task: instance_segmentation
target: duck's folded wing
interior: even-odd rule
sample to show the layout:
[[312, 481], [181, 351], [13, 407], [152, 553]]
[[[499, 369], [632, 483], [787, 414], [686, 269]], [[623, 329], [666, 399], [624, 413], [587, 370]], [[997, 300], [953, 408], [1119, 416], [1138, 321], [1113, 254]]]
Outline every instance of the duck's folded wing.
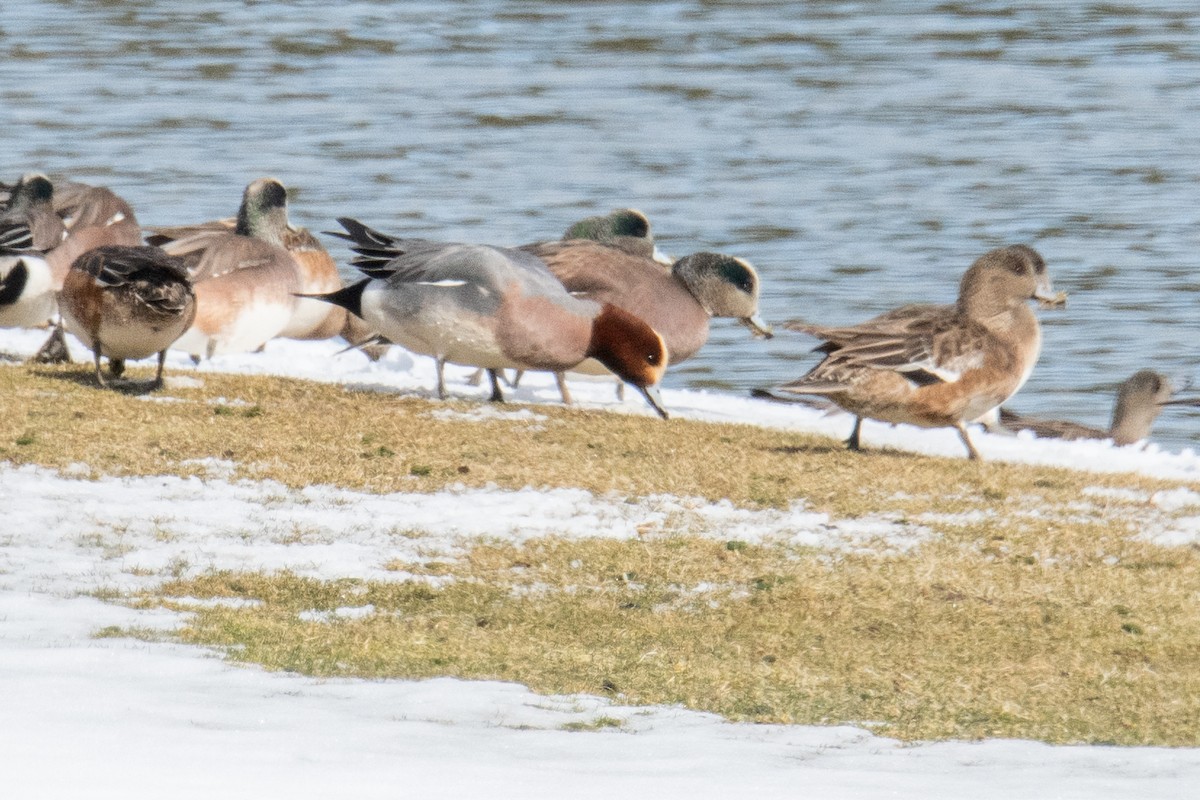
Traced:
[[152, 226], [145, 229], [145, 240], [148, 244], [161, 247], [165, 245], [199, 235], [218, 233], [230, 233], [236, 229], [236, 219], [232, 217], [188, 225], [172, 226]]
[[983, 338], [987, 332], [975, 325], [966, 325], [942, 315], [930, 315], [924, 317], [873, 321], [868, 325], [840, 328], [821, 328], [815, 325], [798, 328], [826, 340], [821, 347], [828, 355], [822, 365], [830, 375], [844, 368], [866, 368], [898, 372], [919, 385], [941, 382], [955, 382], [965, 371], [981, 366], [984, 356]]
[[67, 231], [75, 231], [90, 227], [106, 227], [128, 221], [136, 226], [136, 217], [132, 208], [126, 201], [111, 190], [105, 187], [73, 182], [61, 182], [54, 185], [53, 208], [62, 219]]
[[[603, 263], [612, 256], [614, 249], [604, 245], [576, 240], [569, 240], [561, 242], [543, 242], [523, 246], [519, 249], [540, 259], [569, 293], [578, 297], [607, 301], [622, 294], [621, 275], [617, 271], [596, 267], [596, 263]], [[602, 254], [602, 258], [597, 260], [597, 253]]]
[[33, 250], [33, 235], [29, 226], [21, 222], [0, 224], [0, 253], [7, 254], [29, 252]]
[[75, 267], [89, 274], [102, 286], [119, 286], [135, 280], [157, 282], [169, 281], [176, 282], [189, 282], [189, 275], [183, 262], [154, 247], [100, 247], [87, 252], [77, 260]]

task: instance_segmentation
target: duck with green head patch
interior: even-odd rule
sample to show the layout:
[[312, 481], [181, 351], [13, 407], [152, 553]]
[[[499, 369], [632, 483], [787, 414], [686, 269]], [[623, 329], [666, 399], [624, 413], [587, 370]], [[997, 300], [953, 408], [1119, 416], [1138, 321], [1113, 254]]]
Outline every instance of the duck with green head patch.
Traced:
[[567, 369], [587, 358], [595, 358], [637, 388], [660, 415], [667, 416], [656, 389], [669, 360], [662, 337], [646, 322], [611, 304], [575, 297], [568, 293], [539, 259], [521, 250], [474, 244], [447, 243], [391, 237], [348, 218], [338, 219], [346, 232], [332, 234], [351, 241], [357, 256], [352, 263], [369, 277], [341, 291], [315, 297], [343, 306], [365, 320], [391, 341], [415, 353], [432, 355], [438, 363], [438, 395], [446, 396], [442, 370], [444, 363], [472, 365], [492, 370], [511, 368], [555, 371]]
[[[721, 253], [699, 252], [677, 260], [668, 271], [649, 257], [635, 255], [595, 241], [571, 240], [535, 244], [521, 248], [542, 260], [572, 295], [613, 304], [646, 321], [664, 337], [672, 364], [677, 364], [693, 356], [708, 340], [710, 320], [714, 317], [735, 318], [758, 336], [770, 337], [773, 333], [758, 315], [759, 277], [753, 266], [743, 259]], [[571, 371], [590, 374], [605, 374], [599, 364], [586, 362]]]

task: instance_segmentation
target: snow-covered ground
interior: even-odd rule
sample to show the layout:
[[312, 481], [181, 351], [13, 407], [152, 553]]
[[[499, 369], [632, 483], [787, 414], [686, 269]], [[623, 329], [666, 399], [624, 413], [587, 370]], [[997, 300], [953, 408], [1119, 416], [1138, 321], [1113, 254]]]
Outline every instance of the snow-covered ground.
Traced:
[[[173, 612], [132, 610], [94, 599], [96, 589], [131, 589], [210, 568], [288, 570], [321, 577], [396, 577], [382, 568], [390, 560], [454, 556], [479, 536], [519, 539], [542, 534], [630, 536], [664, 521], [747, 540], [782, 538], [824, 548], [906, 548], [920, 541], [925, 529], [884, 519], [832, 520], [798, 505], [786, 511], [747, 511], [687, 498], [653, 497], [634, 503], [571, 489], [518, 491], [450, 489], [430, 495], [370, 495], [329, 486], [294, 490], [271, 483], [231, 482], [229, 464], [211, 460], [205, 478], [108, 478], [90, 481], [37, 468], [0, 466], [0, 758], [4, 797], [319, 797], [509, 798], [674, 797], [953, 798], [1176, 798], [1193, 796], [1200, 784], [1200, 749], [1057, 747], [1022, 741], [904, 745], [853, 727], [750, 726], [676, 708], [629, 708], [596, 697], [541, 697], [517, 685], [484, 682], [319, 680], [229, 665], [217, 654], [198, 648], [92, 636], [107, 625], [167, 629], [180, 623]], [[272, 342], [264, 353], [220, 359], [200, 369], [279, 374], [359, 385], [429, 392], [433, 364], [394, 349], [378, 364], [356, 353], [337, 355], [338, 343]], [[1196, 453], [1112, 447], [1106, 443], [1060, 443], [976, 433], [977, 445], [986, 458], [1197, 480], [1200, 466]], [[850, 424], [845, 416], [716, 393], [665, 391], [665, 404], [679, 417], [742, 421], [844, 437]], [[863, 435], [869, 444], [960, 456], [961, 444], [953, 433], [868, 425]], [[574, 381], [577, 400], [630, 413], [649, 413], [635, 393], [619, 405], [608, 383]], [[527, 376], [514, 400], [553, 403], [557, 393], [547, 375]], [[476, 412], [445, 411], [469, 420], [498, 415], [536, 425], [537, 409], [480, 406]], [[27, 355], [39, 344], [41, 332], [0, 331], [0, 351]], [[1200, 536], [1200, 524], [1186, 519], [1159, 538], [1165, 545], [1192, 546]], [[1185, 488], [1150, 499], [1165, 510], [1200, 505], [1200, 495]], [[486, 390], [461, 383], [468, 370], [450, 370], [452, 393], [483, 398]], [[566, 727], [603, 716], [623, 724], [583, 733]], [[162, 393], [132, 402], [169, 401], [170, 385]], [[189, 362], [173, 355], [167, 371]]]

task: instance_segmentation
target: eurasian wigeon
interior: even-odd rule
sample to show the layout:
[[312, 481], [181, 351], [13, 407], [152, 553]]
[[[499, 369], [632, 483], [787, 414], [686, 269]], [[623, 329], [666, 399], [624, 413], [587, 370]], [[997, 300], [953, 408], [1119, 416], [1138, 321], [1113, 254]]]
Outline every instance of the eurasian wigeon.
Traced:
[[[651, 259], [668, 268], [672, 262], [658, 250], [653, 237], [649, 220], [644, 213], [635, 209], [624, 208], [614, 210], [608, 214], [587, 217], [571, 225], [563, 235], [561, 241], [578, 240], [588, 240], [621, 250], [634, 257]], [[564, 402], [570, 403], [570, 395], [563, 377], [560, 372], [556, 377]], [[491, 374], [494, 401], [500, 397], [498, 375]], [[468, 378], [468, 383], [477, 386], [484, 371], [480, 370]], [[511, 382], [511, 386], [517, 386], [522, 374], [519, 370]], [[618, 380], [618, 393], [620, 397], [624, 384]], [[539, 244], [524, 245], [522, 249], [537, 248]]]
[[[343, 287], [343, 283], [335, 261], [319, 241], [305, 228], [294, 224], [289, 220], [286, 188], [274, 178], [265, 178], [252, 184], [256, 193], [263, 193], [270, 183], [274, 192], [283, 194], [283, 205], [266, 209], [252, 234], [257, 238], [282, 247], [291, 254], [299, 270], [300, 294], [316, 294], [332, 292]], [[286, 338], [309, 340], [325, 339], [340, 335], [353, 343], [367, 339], [372, 334], [360, 320], [351, 319], [343, 308], [311, 299], [300, 298], [291, 319], [279, 335]], [[156, 227], [149, 228], [146, 240], [150, 244], [164, 246], [181, 239], [236, 232], [242, 219], [238, 216], [191, 225]]]
[[781, 391], [824, 396], [859, 418], [847, 444], [858, 450], [861, 418], [929, 427], [955, 427], [971, 459], [980, 458], [967, 433], [966, 422], [978, 419], [1013, 395], [1024, 384], [1037, 361], [1041, 345], [1040, 327], [1027, 301], [1035, 299], [1054, 306], [1065, 302], [1065, 295], [1053, 294], [1043, 258], [1025, 244], [992, 250], [975, 261], [961, 279], [958, 300], [954, 306], [909, 306], [857, 326], [824, 327], [797, 320], [785, 323], [786, 328], [811, 334], [825, 341], [816, 350], [825, 354], [824, 359], [802, 378], [777, 388]]
[[350, 241], [358, 256], [352, 263], [369, 277], [341, 291], [321, 296], [360, 316], [389, 340], [413, 352], [430, 355], [438, 361], [438, 395], [446, 396], [441, 367], [448, 362], [499, 370], [508, 368], [554, 371], [566, 370], [587, 358], [595, 358], [638, 389], [661, 416], [667, 416], [656, 389], [668, 363], [667, 347], [650, 325], [612, 304], [573, 297], [538, 258], [520, 250], [473, 244], [459, 244], [395, 238], [379, 233], [350, 218], [337, 220], [347, 232], [334, 234]]
[[164, 243], [163, 248], [168, 254], [182, 258], [188, 267], [196, 296], [197, 310], [194, 322], [172, 347], [188, 352], [196, 359], [230, 353], [254, 351], [284, 331], [292, 321], [297, 309], [297, 295], [301, 290], [300, 270], [295, 259], [279, 242], [279, 219], [286, 219], [286, 189], [272, 178], [253, 181], [245, 190], [234, 230], [203, 229]]
[[1149, 438], [1152, 426], [1165, 406], [1200, 406], [1200, 398], [1174, 398], [1174, 386], [1167, 377], [1153, 370], [1143, 368], [1119, 385], [1109, 428], [1104, 430], [1069, 421], [1029, 417], [1002, 407], [999, 413], [1000, 423], [1009, 431], [1030, 430], [1041, 438], [1055, 438], [1067, 440], [1090, 439], [1110, 439], [1118, 446], [1130, 445]]
[[196, 301], [186, 267], [181, 260], [168, 255], [159, 248], [147, 246], [102, 246], [88, 251], [76, 260], [65, 279], [59, 302], [65, 328], [93, 351], [96, 377], [101, 386], [107, 385], [101, 369], [101, 356], [109, 358], [109, 370], [115, 378], [124, 373], [124, 362], [158, 354], [157, 372], [151, 387], [158, 388], [162, 383], [166, 351], [191, 324], [196, 312]]

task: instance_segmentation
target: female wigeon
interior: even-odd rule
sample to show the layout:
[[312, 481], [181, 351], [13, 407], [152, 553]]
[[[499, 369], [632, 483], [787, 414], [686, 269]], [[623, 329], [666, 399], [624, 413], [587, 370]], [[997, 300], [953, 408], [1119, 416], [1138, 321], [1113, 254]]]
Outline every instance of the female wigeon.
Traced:
[[343, 290], [320, 297], [359, 315], [389, 340], [414, 352], [431, 355], [439, 362], [438, 395], [446, 396], [440, 367], [449, 362], [497, 370], [509, 368], [558, 371], [568, 369], [591, 356], [640, 390], [659, 415], [667, 416], [656, 389], [669, 361], [663, 338], [643, 321], [611, 304], [572, 297], [539, 259], [523, 251], [475, 244], [455, 244], [391, 237], [373, 230], [352, 219], [338, 219], [346, 233], [334, 234], [351, 241], [358, 256], [352, 263], [369, 277]]
[[191, 324], [196, 312], [196, 300], [185, 264], [154, 246], [103, 246], [90, 250], [78, 258], [66, 277], [60, 297], [60, 307], [66, 328], [93, 351], [96, 377], [101, 386], [107, 385], [101, 369], [101, 356], [108, 357], [111, 375], [121, 377], [126, 359], [140, 359], [158, 353], [157, 373], [151, 387], [158, 388], [162, 383], [166, 351]]
[[992, 250], [975, 261], [962, 278], [955, 306], [908, 306], [906, 313], [892, 313], [860, 325], [831, 328], [794, 320], [785, 324], [786, 328], [808, 333], [825, 341], [817, 349], [826, 357], [802, 378], [777, 388], [781, 391], [824, 396], [859, 417], [847, 445], [858, 450], [861, 417], [928, 427], [954, 427], [958, 432], [972, 460], [980, 457], [969, 438], [965, 423], [979, 418], [1014, 394], [1028, 378], [1040, 353], [1041, 337], [1039, 325], [1026, 301], [1034, 299], [1057, 306], [1065, 302], [1065, 295], [1053, 295], [1043, 258], [1029, 246], [1018, 245]]
[[1104, 430], [1069, 421], [1028, 417], [1004, 408], [1000, 408], [1000, 421], [1004, 428], [1012, 431], [1029, 430], [1042, 438], [1055, 438], [1068, 440], [1087, 439], [1110, 439], [1118, 446], [1133, 444], [1149, 438], [1152, 426], [1165, 406], [1200, 406], [1200, 398], [1173, 398], [1174, 388], [1167, 377], [1153, 370], [1144, 369], [1137, 372], [1119, 386], [1109, 428]]
[[[332, 292], [343, 287], [343, 283], [335, 261], [317, 239], [306, 229], [289, 222], [286, 188], [274, 178], [264, 178], [251, 185], [255, 193], [264, 195], [269, 185], [274, 193], [283, 195], [283, 204], [264, 209], [260, 219], [255, 222], [253, 236], [283, 248], [291, 254], [299, 269], [300, 294], [315, 294]], [[341, 307], [305, 298], [297, 300], [293, 315], [279, 335], [286, 338], [313, 340], [342, 335], [352, 342], [362, 341], [372, 334], [359, 320], [352, 320]], [[250, 221], [237, 216], [191, 225], [149, 228], [147, 243], [162, 246], [181, 239], [236, 232], [241, 224], [246, 231], [250, 229]]]
[[197, 301], [197, 310], [194, 323], [172, 347], [188, 352], [196, 359], [229, 353], [253, 351], [283, 332], [292, 321], [297, 309], [297, 295], [301, 290], [300, 270], [296, 261], [279, 241], [280, 218], [286, 220], [286, 189], [274, 179], [260, 179], [249, 184], [245, 190], [234, 230], [201, 229], [161, 245], [168, 254], [182, 258], [188, 267]]

